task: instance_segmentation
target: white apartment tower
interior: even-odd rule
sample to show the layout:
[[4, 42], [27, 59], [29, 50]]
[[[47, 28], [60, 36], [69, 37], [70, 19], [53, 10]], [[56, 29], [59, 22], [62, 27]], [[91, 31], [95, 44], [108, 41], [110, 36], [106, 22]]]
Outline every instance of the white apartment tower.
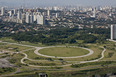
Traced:
[[96, 16], [96, 9], [94, 9], [96, 8], [92, 9], [92, 13], [94, 13], [90, 16], [93, 18], [97, 17]]
[[26, 23], [30, 23], [30, 17], [29, 13], [26, 13]]
[[9, 17], [13, 16], [12, 15], [12, 11], [7, 12], [9, 13]]
[[30, 15], [30, 23], [33, 23], [34, 21], [33, 15]]
[[13, 10], [14, 15], [16, 15], [17, 11], [18, 10], [14, 9]]
[[19, 10], [17, 14], [17, 19], [20, 19], [21, 21], [22, 14]]
[[37, 21], [37, 13], [35, 11], [33, 14], [33, 21]]
[[45, 23], [45, 17], [42, 15], [37, 15], [37, 24], [44, 25]]
[[1, 9], [1, 14], [2, 16], [5, 15], [5, 8], [3, 6]]
[[49, 20], [51, 18], [51, 14], [50, 10], [47, 10], [47, 15]]
[[56, 13], [56, 18], [60, 17], [59, 16], [59, 13]]
[[33, 14], [27, 12], [26, 15], [26, 23], [34, 23], [34, 18]]
[[47, 16], [50, 16], [50, 10], [47, 11]]
[[111, 40], [116, 40], [116, 23], [115, 25], [111, 25]]

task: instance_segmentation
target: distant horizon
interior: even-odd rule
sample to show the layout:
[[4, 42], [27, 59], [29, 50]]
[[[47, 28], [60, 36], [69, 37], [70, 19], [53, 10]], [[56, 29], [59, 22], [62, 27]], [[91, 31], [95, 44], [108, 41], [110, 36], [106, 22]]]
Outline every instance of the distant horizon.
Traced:
[[56, 6], [69, 6], [67, 5], [76, 6], [116, 6], [116, 0], [115, 1], [113, 0], [62, 0], [64, 1], [60, 0], [0, 0], [0, 8], [1, 6], [16, 7], [22, 7], [20, 6], [29, 7], [41, 7]]

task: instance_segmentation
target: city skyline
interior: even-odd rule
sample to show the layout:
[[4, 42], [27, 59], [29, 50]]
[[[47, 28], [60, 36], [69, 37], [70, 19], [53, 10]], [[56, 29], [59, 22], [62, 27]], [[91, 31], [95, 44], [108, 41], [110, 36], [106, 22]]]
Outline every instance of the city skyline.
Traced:
[[68, 5], [81, 6], [115, 6], [116, 5], [116, 1], [112, 0], [62, 0], [64, 1], [60, 0], [41, 0], [43, 1], [39, 0], [0, 0], [0, 6], [4, 6], [15, 7], [25, 6], [26, 7], [31, 7], [46, 6], [64, 6]]

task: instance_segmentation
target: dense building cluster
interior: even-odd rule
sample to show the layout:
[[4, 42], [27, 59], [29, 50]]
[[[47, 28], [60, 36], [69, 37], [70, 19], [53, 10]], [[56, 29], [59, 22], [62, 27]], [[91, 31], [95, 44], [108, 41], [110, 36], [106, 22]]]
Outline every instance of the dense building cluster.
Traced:
[[[5, 9], [3, 6], [1, 9], [1, 16], [6, 16], [5, 22], [6, 21], [12, 22], [23, 23], [29, 23], [33, 24], [35, 21], [37, 24], [44, 25], [45, 23], [45, 18], [44, 14], [40, 14], [42, 13], [35, 11], [31, 11], [30, 9], [30, 11], [23, 9], [19, 9], [7, 10], [7, 14]], [[10, 17], [7, 17], [8, 16]]]
[[106, 6], [102, 7], [80, 7], [69, 6], [65, 7], [51, 7], [35, 8], [30, 9], [28, 8], [24, 8], [22, 7], [17, 9], [15, 8], [16, 9], [11, 9], [3, 7], [1, 7], [1, 12], [2, 20], [5, 21], [11, 22], [24, 23], [28, 23], [32, 24], [34, 23], [42, 25], [59, 26], [67, 27], [67, 26], [71, 28], [75, 26], [78, 26], [80, 28], [87, 27], [91, 28], [95, 27], [100, 28], [107, 28], [109, 24], [110, 25], [116, 23], [115, 20], [116, 22], [116, 7], [110, 7]]
[[[78, 7], [74, 6], [58, 7], [54, 6], [56, 7], [50, 7], [32, 8], [23, 8], [23, 7], [16, 9], [18, 8], [13, 9], [4, 7], [1, 7], [0, 15], [1, 25], [4, 25], [0, 27], [0, 32], [8, 32], [13, 33], [24, 32], [34, 30], [36, 31], [41, 30], [47, 30], [56, 29], [58, 27], [66, 27], [70, 28], [77, 27], [80, 29], [89, 28], [110, 28], [111, 26], [111, 39], [116, 39], [115, 36], [115, 27], [110, 25], [115, 24], [116, 24], [116, 7], [107, 6], [101, 7]], [[15, 22], [15, 24], [12, 24], [12, 22]]]

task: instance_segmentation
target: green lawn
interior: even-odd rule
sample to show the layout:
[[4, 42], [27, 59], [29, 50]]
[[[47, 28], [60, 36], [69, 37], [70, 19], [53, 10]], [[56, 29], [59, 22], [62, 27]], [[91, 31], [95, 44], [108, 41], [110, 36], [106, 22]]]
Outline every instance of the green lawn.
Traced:
[[103, 50], [103, 48], [99, 48], [98, 46], [94, 46], [93, 44], [89, 46], [88, 44], [89, 49], [93, 50], [94, 52], [92, 55], [84, 57], [78, 58], [74, 58], [70, 59], [72, 58], [68, 59], [64, 59], [64, 60], [69, 61], [84, 61], [93, 60], [97, 59], [101, 57], [101, 54]]
[[16, 51], [21, 51], [29, 49], [33, 48], [32, 47], [28, 47], [16, 45], [5, 44], [7, 45], [2, 45], [0, 46], [0, 50], [13, 51], [18, 52]]
[[46, 46], [41, 44], [42, 43], [32, 43], [25, 41], [21, 41], [20, 43], [16, 41], [9, 37], [2, 37], [4, 38], [0, 38], [0, 42], [1, 41], [12, 43], [17, 43], [26, 45], [37, 46], [41, 47], [42, 46]]
[[48, 48], [42, 49], [38, 52], [45, 55], [55, 56], [60, 57], [65, 57], [78, 56], [84, 55], [89, 53], [89, 51], [81, 48], [65, 47], [54, 47], [52, 48]]
[[42, 58], [42, 60], [46, 58], [35, 54], [34, 51], [35, 49], [32, 50], [27, 51], [23, 52], [26, 53], [28, 56], [28, 58], [36, 60], [41, 60]]
[[63, 64], [59, 61], [55, 62], [57, 61], [49, 61], [45, 60], [39, 61], [41, 60], [36, 61], [32, 61], [25, 59], [24, 62], [31, 65], [42, 66], [50, 66], [63, 65], [67, 63], [64, 62]]
[[106, 52], [104, 54], [105, 56], [103, 60], [116, 60], [116, 43], [112, 42], [108, 42], [110, 41], [106, 42], [107, 43], [102, 45], [105, 46], [106, 46]]

